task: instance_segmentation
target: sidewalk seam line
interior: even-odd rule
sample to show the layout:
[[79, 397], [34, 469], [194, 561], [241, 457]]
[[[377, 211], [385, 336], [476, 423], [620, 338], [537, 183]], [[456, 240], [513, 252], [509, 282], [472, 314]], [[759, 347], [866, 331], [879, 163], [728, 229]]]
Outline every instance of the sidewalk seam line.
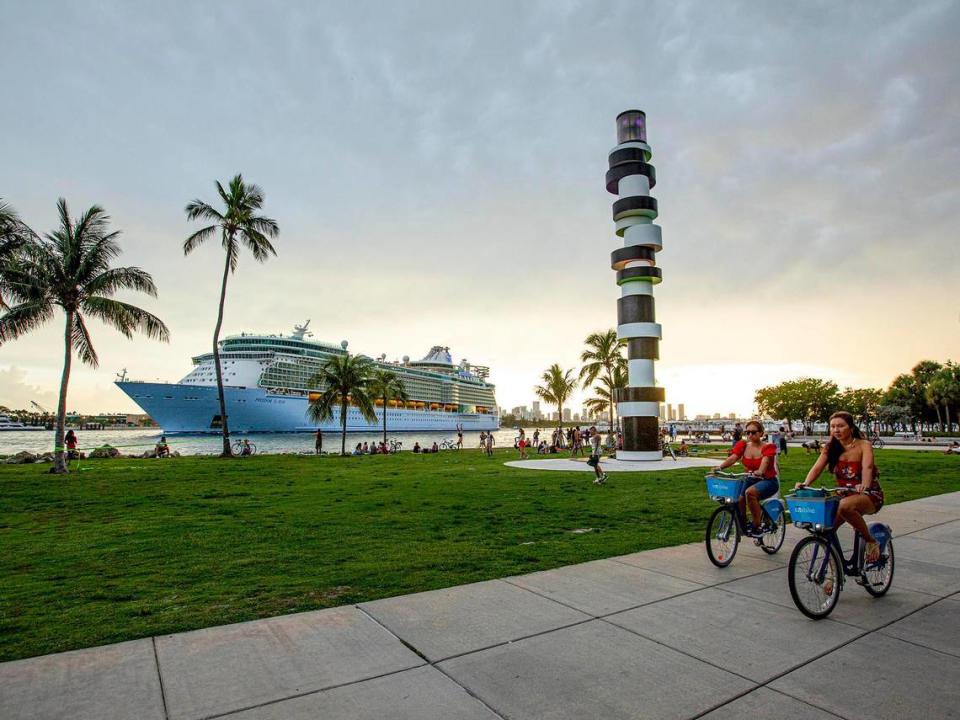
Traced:
[[169, 720], [169, 712], [165, 695], [165, 687], [161, 670], [157, 647], [156, 636], [150, 637], [160, 689], [164, 716], [165, 720]]
[[484, 700], [454, 678], [443, 669], [437, 666], [442, 660], [436, 662], [432, 662], [422, 653], [408, 642], [401, 638], [389, 628], [364, 609], [358, 605], [354, 607], [372, 620], [400, 642], [425, 660], [428, 666], [436, 670], [442, 674], [463, 690], [468, 696], [472, 697], [480, 703], [501, 720], [505, 720], [504, 715], [497, 711]]
[[285, 697], [266, 701], [225, 711], [202, 716], [197, 720], [213, 720], [217, 718], [222, 718], [239, 713], [313, 695], [324, 693], [329, 691], [391, 676], [426, 666], [426, 663], [403, 668], [381, 674], [349, 681], [289, 695]]

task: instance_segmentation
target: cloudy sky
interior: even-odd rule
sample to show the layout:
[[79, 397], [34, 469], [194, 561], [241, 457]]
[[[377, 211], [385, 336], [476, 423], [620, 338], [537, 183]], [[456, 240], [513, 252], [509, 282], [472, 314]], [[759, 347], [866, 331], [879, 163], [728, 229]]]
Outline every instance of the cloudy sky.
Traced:
[[[281, 224], [277, 257], [260, 266], [247, 254], [230, 282], [224, 331], [285, 332], [310, 317], [316, 336], [371, 355], [421, 356], [434, 344], [449, 345], [455, 358], [492, 366], [500, 406], [529, 405], [538, 375], [552, 363], [575, 367], [586, 334], [615, 325], [618, 292], [608, 260], [616, 239], [603, 180], [617, 112], [637, 106], [647, 112], [664, 240], [656, 314], [665, 328], [657, 379], [688, 413], [750, 411], [755, 387], [804, 374], [828, 377], [844, 385], [881, 387], [921, 358], [960, 360], [960, 3], [954, 2], [502, 2], [68, 2], [0, 0], [0, 61], [4, 91], [0, 127], [0, 194], [38, 232], [54, 227], [56, 197], [66, 197], [76, 212], [98, 202], [123, 232], [123, 262], [152, 272], [161, 296], [141, 301], [171, 327], [171, 344], [126, 339], [100, 325], [93, 328], [101, 369], [74, 367], [69, 406], [82, 412], [134, 409], [110, 381], [123, 366], [136, 378], [176, 380], [188, 371], [190, 356], [210, 349], [222, 258], [216, 243], [184, 259], [180, 245], [191, 230], [182, 208], [193, 197], [214, 201], [214, 182], [240, 172], [267, 192], [264, 212]], [[0, 348], [0, 405], [54, 404], [62, 359], [60, 320], [44, 330]]]

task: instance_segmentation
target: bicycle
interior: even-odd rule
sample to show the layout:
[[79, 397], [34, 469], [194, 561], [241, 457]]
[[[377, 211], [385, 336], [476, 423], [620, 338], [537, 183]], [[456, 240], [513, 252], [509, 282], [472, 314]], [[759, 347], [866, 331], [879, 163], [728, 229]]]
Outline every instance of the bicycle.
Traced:
[[706, 528], [705, 541], [707, 556], [716, 567], [724, 568], [730, 564], [737, 552], [742, 535], [747, 535], [767, 554], [776, 554], [783, 545], [786, 532], [786, 518], [783, 500], [776, 495], [761, 502], [763, 519], [770, 529], [767, 533], [746, 533], [746, 517], [739, 507], [739, 498], [746, 492], [747, 480], [753, 475], [717, 472], [706, 475], [707, 491], [711, 498], [721, 504], [710, 517]]
[[402, 451], [402, 441], [396, 441], [391, 439], [389, 442], [389, 449], [390, 453], [396, 453]]
[[[246, 446], [242, 440], [237, 440], [232, 445], [232, 453], [238, 456], [251, 455], [255, 455], [257, 451], [256, 445], [250, 441]], [[249, 451], [245, 451], [247, 447], [249, 447]]]
[[459, 449], [456, 442], [449, 439], [447, 439], [442, 441], [439, 445], [439, 449], [446, 450]]
[[788, 565], [788, 577], [791, 596], [798, 609], [806, 616], [816, 620], [827, 617], [837, 604], [846, 577], [852, 577], [872, 596], [881, 597], [890, 589], [894, 572], [894, 552], [891, 528], [883, 523], [875, 522], [869, 525], [870, 533], [880, 545], [880, 558], [874, 562], [865, 562], [865, 545], [859, 533], [855, 533], [853, 549], [849, 559], [845, 558], [843, 549], [835, 529], [837, 512], [841, 495], [856, 492], [849, 488], [801, 488], [793, 495], [787, 495], [786, 500], [793, 524], [812, 534], [796, 544]]
[[871, 446], [875, 449], [882, 449], [885, 444], [883, 440], [879, 434], [875, 434], [870, 437]]

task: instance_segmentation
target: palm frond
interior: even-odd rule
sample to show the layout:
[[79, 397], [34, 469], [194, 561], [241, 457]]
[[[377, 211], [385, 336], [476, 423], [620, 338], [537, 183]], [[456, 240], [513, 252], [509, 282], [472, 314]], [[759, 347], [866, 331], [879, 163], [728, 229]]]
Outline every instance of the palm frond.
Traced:
[[184, 255], [187, 255], [209, 238], [218, 229], [219, 225], [212, 225], [203, 228], [195, 232], [184, 241], [183, 248]]
[[86, 284], [85, 293], [90, 296], [110, 296], [119, 290], [130, 289], [145, 293], [153, 297], [157, 297], [157, 290], [150, 274], [137, 267], [123, 267], [106, 270]]
[[81, 304], [83, 311], [117, 330], [127, 338], [132, 338], [133, 333], [137, 331], [150, 337], [165, 342], [169, 341], [169, 330], [161, 320], [152, 314], [140, 308], [111, 298], [99, 297], [86, 297]]
[[71, 336], [71, 345], [75, 349], [80, 360], [91, 367], [97, 368], [99, 364], [98, 358], [94, 348], [82, 315], [79, 312], [74, 314]]
[[213, 207], [199, 199], [194, 199], [185, 206], [185, 210], [188, 220], [195, 220], [200, 219], [213, 221], [219, 223], [224, 220], [223, 215]]
[[12, 306], [4, 315], [0, 316], [0, 344], [18, 338], [39, 327], [53, 318], [55, 307], [52, 301], [46, 301], [24, 303]]

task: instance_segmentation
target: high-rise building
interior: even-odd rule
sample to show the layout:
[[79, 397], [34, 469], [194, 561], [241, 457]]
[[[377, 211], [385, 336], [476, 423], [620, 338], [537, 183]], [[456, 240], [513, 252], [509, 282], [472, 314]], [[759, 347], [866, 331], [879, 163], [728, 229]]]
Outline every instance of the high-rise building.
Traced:
[[573, 416], [573, 421], [575, 422], [579, 422], [581, 421], [581, 417], [579, 413], [574, 413]]
[[669, 422], [675, 420], [675, 416], [674, 411], [672, 404], [667, 403], [666, 408], [666, 417], [665, 419]]
[[571, 421], [571, 412], [570, 408], [564, 408], [563, 411], [563, 418], [564, 422], [568, 422]]
[[539, 420], [543, 417], [541, 412], [540, 405], [540, 401], [532, 401], [532, 419]]
[[720, 417], [721, 417], [719, 413], [714, 413], [712, 417], [714, 418], [712, 419], [720, 419]]
[[666, 421], [666, 413], [664, 404], [660, 403], [658, 407], [658, 416], [660, 421]]
[[687, 417], [686, 419], [684, 404], [680, 403], [677, 407], [678, 419], [680, 421], [686, 421]]

